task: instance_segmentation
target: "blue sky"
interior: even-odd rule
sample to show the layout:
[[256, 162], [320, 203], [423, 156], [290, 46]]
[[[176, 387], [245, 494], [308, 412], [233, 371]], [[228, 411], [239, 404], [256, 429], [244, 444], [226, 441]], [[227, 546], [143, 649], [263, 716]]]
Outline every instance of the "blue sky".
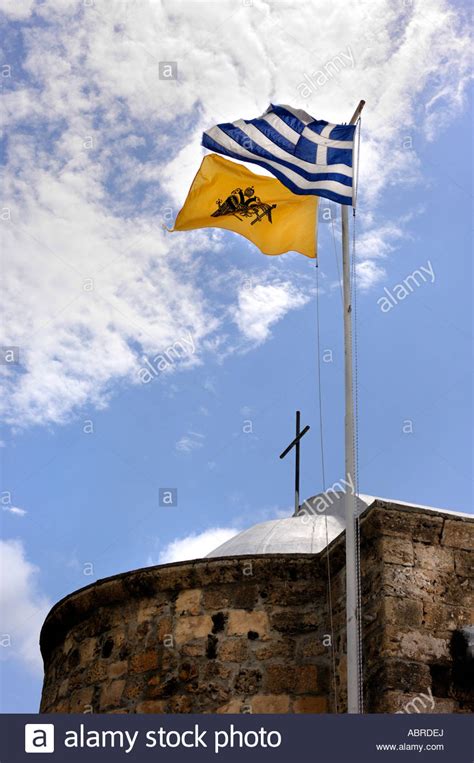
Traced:
[[[316, 375], [315, 264], [296, 253], [269, 259], [232, 233], [206, 231], [166, 235], [161, 224], [175, 217], [201, 159], [200, 133], [215, 122], [258, 116], [270, 101], [288, 103], [331, 121], [347, 121], [361, 96], [368, 100], [362, 123], [361, 186], [357, 223], [360, 468], [361, 492], [471, 513], [472, 327], [471, 141], [472, 113], [466, 90], [469, 62], [465, 12], [461, 5], [379, 2], [377, 16], [365, 0], [325, 15], [326, 4], [315, 2], [296, 18], [287, 2], [270, 5], [257, 0], [250, 6], [221, 3], [218, 14], [209, 4], [159, 3], [138, 13], [131, 4], [18, 3], [7, 19], [9, 34], [3, 67], [6, 177], [3, 207], [11, 211], [2, 222], [6, 294], [2, 346], [20, 346], [20, 365], [2, 369], [5, 398], [2, 458], [2, 711], [37, 711], [42, 680], [37, 641], [42, 620], [53, 602], [97, 578], [172, 559], [201, 556], [237, 529], [292, 512], [292, 461], [277, 458], [293, 434], [295, 408], [312, 428], [302, 448], [302, 495], [310, 496], [343, 477], [343, 363], [341, 299], [331, 225], [320, 224], [319, 265], [321, 337], [322, 383], [326, 485], [322, 484]], [[141, 364], [184, 336], [191, 336], [193, 349], [146, 386], [137, 377]], [[386, 313], [380, 300], [422, 265], [434, 273]], [[158, 61], [177, 60], [178, 81], [164, 82], [157, 77]], [[159, 490], [177, 488], [178, 506], [159, 507]], [[336, 56], [348, 49], [353, 65], [338, 66]], [[317, 85], [318, 72], [329, 72], [326, 83]], [[309, 96], [300, 85], [312, 81]], [[239, 24], [240, 36], [228, 33]]]

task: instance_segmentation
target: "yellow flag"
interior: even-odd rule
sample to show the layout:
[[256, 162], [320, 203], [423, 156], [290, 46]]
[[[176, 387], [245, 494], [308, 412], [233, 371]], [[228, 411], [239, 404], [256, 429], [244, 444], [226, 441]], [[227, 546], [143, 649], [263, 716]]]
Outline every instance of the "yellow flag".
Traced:
[[294, 194], [275, 178], [255, 174], [242, 165], [211, 153], [204, 158], [191, 186], [186, 200], [176, 219], [174, 230], [180, 231], [208, 227], [224, 228], [238, 233], [253, 242], [266, 255], [277, 255], [289, 251], [295, 251], [311, 258], [316, 258], [316, 233], [318, 196]]

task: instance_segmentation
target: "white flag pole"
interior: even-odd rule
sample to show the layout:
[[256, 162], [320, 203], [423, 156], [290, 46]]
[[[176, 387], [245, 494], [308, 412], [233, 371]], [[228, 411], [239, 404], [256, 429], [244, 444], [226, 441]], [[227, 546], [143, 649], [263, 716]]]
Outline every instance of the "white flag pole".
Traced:
[[[359, 640], [360, 636], [358, 620], [358, 569], [357, 565], [355, 512], [356, 498], [346, 489], [345, 498], [346, 542], [346, 616], [347, 638], [347, 713], [361, 713], [361, 683], [363, 679], [359, 665]], [[353, 383], [352, 320], [349, 240], [349, 205], [341, 205], [342, 230], [344, 327], [345, 385], [345, 480], [356, 489], [355, 476]], [[366, 102], [361, 100], [349, 123], [355, 125]]]

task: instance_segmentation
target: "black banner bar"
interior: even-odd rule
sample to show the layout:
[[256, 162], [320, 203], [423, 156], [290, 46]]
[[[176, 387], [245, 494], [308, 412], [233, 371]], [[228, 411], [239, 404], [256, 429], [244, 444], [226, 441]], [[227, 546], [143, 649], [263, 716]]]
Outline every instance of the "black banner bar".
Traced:
[[47, 755], [42, 760], [64, 763], [104, 763], [126, 761], [137, 763], [230, 762], [261, 763], [377, 763], [397, 761], [405, 763], [432, 761], [450, 763], [470, 763], [474, 760], [473, 720], [471, 715], [436, 715], [408, 714], [355, 716], [349, 715], [42, 715], [15, 715], [0, 715], [0, 763], [33, 763], [37, 753]]

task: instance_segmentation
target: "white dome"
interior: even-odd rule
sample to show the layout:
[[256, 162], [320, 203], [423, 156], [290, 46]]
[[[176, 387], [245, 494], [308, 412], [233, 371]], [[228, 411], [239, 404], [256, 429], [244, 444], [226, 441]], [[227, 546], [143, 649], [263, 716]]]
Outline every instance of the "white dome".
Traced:
[[[318, 553], [345, 529], [344, 512], [344, 493], [329, 493], [325, 492], [307, 499], [296, 516], [259, 523], [239, 533], [209, 553], [207, 557], [272, 554], [284, 553], [291, 554], [303, 553], [312, 554]], [[365, 509], [373, 499], [367, 496], [357, 498], [359, 513]]]

